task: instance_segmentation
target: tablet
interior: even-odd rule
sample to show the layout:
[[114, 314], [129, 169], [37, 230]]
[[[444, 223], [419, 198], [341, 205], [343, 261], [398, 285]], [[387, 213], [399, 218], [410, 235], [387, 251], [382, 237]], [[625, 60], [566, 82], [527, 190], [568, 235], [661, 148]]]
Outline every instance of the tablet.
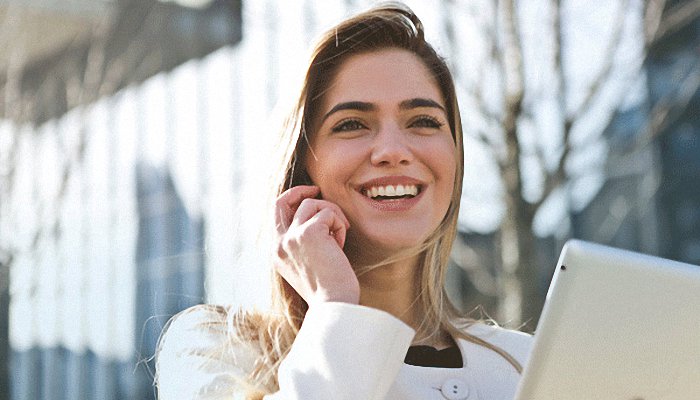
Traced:
[[525, 367], [515, 400], [586, 400], [597, 399], [644, 400], [683, 400], [700, 399], [700, 267], [575, 240], [567, 242], [560, 257], [537, 328], [531, 355]]

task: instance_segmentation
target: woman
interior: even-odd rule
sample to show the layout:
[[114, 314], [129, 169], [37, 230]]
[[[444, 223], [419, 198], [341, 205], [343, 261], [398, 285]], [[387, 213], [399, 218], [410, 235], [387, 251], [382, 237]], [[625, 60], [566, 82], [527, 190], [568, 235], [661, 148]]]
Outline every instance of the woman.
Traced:
[[163, 337], [158, 358], [158, 386], [161, 399], [217, 398], [316, 399], [511, 399], [530, 346], [530, 336], [463, 319], [447, 299], [443, 285], [452, 242], [455, 236], [463, 171], [461, 122], [452, 78], [445, 63], [425, 40], [421, 21], [406, 6], [391, 3], [354, 16], [329, 31], [315, 48], [298, 104], [289, 119], [284, 141], [290, 145], [275, 207], [276, 243], [272, 312], [265, 314], [233, 313], [222, 307], [202, 305], [176, 315]]

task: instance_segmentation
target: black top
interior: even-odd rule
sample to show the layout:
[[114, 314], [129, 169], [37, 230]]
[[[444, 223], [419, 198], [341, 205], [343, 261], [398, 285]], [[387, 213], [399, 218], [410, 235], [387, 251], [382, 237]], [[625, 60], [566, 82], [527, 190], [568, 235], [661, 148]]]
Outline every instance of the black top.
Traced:
[[439, 350], [435, 349], [434, 347], [422, 345], [417, 345], [409, 348], [404, 361], [407, 364], [426, 367], [451, 368], [461, 368], [463, 365], [461, 353], [458, 347], [454, 346]]

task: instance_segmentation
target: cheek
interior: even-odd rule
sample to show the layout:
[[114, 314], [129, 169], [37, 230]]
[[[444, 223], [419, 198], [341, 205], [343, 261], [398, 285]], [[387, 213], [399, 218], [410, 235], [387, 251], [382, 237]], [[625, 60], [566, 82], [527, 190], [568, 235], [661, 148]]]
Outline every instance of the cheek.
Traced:
[[428, 156], [433, 163], [433, 169], [440, 179], [446, 182], [450, 182], [454, 184], [456, 173], [457, 161], [457, 157], [455, 153], [455, 147], [451, 140], [437, 143], [432, 147], [429, 155]]
[[347, 158], [348, 152], [336, 145], [333, 146], [324, 143], [314, 146], [313, 151], [307, 151], [306, 160], [306, 169], [314, 184], [320, 186], [322, 190], [330, 191], [338, 183], [343, 182], [347, 179], [348, 171], [348, 167]]
[[443, 206], [447, 207], [451, 201], [455, 189], [457, 170], [457, 158], [454, 146], [450, 143], [449, 145], [445, 145], [430, 158], [434, 161], [434, 170], [440, 180], [440, 193]]
[[310, 146], [305, 153], [304, 165], [307, 172], [312, 181], [313, 184], [318, 185], [324, 180], [324, 176], [329, 172], [329, 169], [332, 165], [327, 162], [329, 155], [325, 154], [324, 149], [313, 142], [312, 141]]
[[454, 193], [456, 181], [455, 180], [456, 175], [455, 164], [453, 163], [446, 167], [449, 168], [449, 173], [445, 177], [444, 181], [445, 189], [444, 194], [446, 198], [446, 203], [450, 203], [452, 197]]

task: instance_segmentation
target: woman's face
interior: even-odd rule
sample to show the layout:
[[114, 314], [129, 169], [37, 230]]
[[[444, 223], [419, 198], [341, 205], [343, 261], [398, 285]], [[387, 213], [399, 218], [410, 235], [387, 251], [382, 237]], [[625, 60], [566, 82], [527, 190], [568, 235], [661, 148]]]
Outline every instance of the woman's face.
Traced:
[[322, 199], [338, 204], [351, 224], [347, 240], [355, 249], [386, 253], [419, 245], [435, 230], [446, 214], [453, 194], [456, 169], [455, 144], [449, 127], [445, 104], [437, 83], [421, 60], [411, 52], [399, 49], [385, 49], [379, 51], [351, 56], [340, 67], [318, 110], [310, 142], [311, 148], [305, 156], [307, 170], [314, 184], [320, 187]]

